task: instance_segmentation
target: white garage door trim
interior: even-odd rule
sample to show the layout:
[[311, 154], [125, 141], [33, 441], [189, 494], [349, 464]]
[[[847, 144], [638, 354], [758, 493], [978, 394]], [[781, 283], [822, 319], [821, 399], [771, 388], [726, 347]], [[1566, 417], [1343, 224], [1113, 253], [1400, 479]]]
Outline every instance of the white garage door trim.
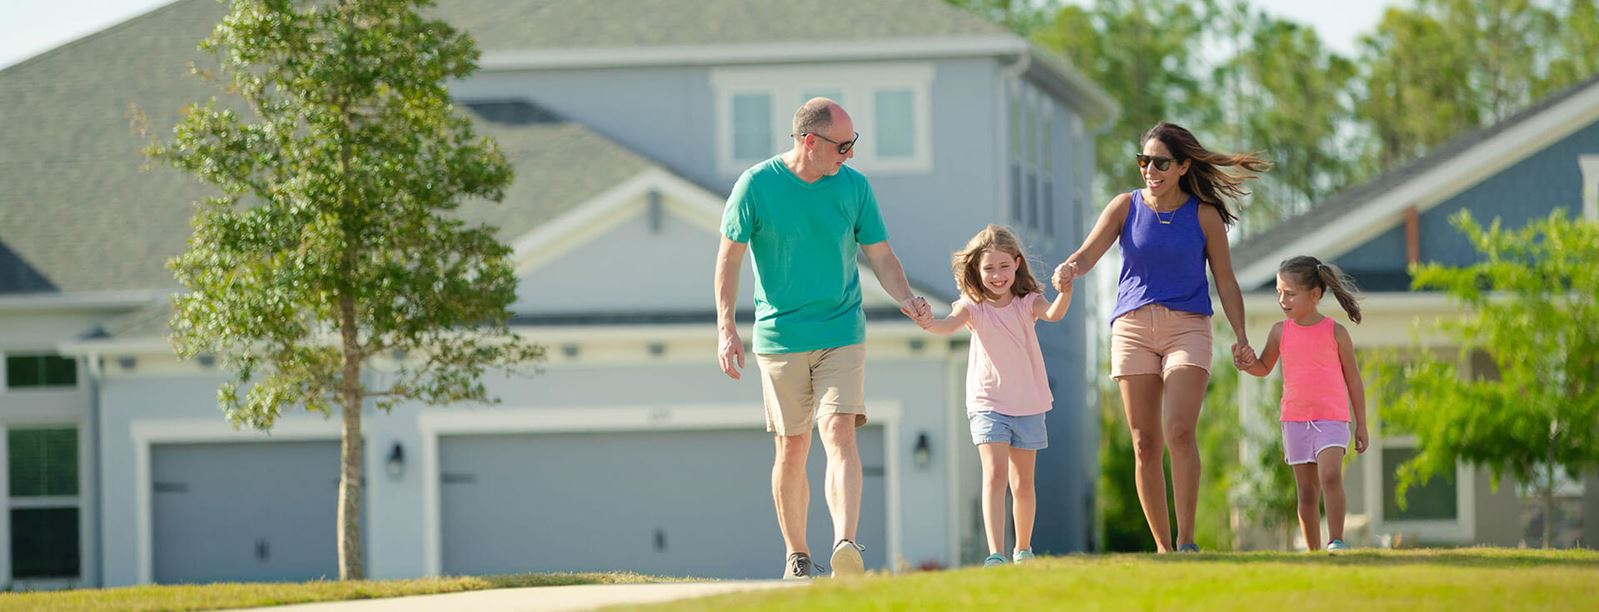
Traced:
[[[429, 411], [418, 415], [418, 426], [421, 436], [421, 475], [423, 479], [423, 551], [425, 576], [440, 576], [442, 571], [442, 535], [438, 448], [440, 435], [478, 434], [755, 429], [765, 430], [764, 414], [748, 403], [718, 404], [646, 405], [602, 408], [590, 407], [502, 408], [474, 412], [458, 411]], [[867, 401], [867, 412], [872, 422], [884, 426], [884, 442], [887, 558], [891, 568], [901, 556], [899, 437], [903, 406], [897, 401]]]
[[323, 441], [340, 439], [339, 421], [316, 419], [283, 419], [274, 425], [271, 435], [251, 430], [236, 430], [225, 420], [211, 419], [138, 420], [131, 423], [129, 428], [134, 450], [136, 530], [136, 574], [138, 584], [153, 584], [153, 509], [151, 495], [150, 453], [152, 445], [159, 444], [230, 442]]

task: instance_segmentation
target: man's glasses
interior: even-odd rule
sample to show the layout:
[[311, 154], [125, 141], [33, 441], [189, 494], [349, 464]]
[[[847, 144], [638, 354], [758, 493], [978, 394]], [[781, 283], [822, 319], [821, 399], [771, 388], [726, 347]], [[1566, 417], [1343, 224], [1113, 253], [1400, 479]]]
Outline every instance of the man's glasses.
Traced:
[[1147, 168], [1152, 162], [1158, 171], [1166, 171], [1175, 160], [1173, 158], [1158, 156], [1153, 156], [1138, 154], [1135, 158], [1140, 169]]
[[858, 132], [854, 132], [854, 137], [848, 141], [840, 142], [831, 139], [818, 133], [812, 132], [807, 132], [796, 135], [802, 137], [806, 135], [812, 135], [827, 142], [837, 146], [837, 152], [841, 155], [845, 155], [849, 153], [858, 141], [860, 136]]

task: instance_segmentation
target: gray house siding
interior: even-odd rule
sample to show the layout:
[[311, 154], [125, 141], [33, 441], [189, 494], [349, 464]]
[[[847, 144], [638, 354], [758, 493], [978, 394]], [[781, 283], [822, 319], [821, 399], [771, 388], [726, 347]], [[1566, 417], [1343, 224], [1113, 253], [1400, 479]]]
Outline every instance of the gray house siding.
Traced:
[[[1599, 123], [1594, 123], [1570, 135], [1422, 213], [1419, 218], [1420, 252], [1422, 261], [1455, 266], [1468, 265], [1477, 262], [1476, 251], [1465, 237], [1450, 224], [1450, 217], [1464, 209], [1470, 209], [1479, 223], [1486, 224], [1499, 217], [1506, 228], [1520, 228], [1535, 219], [1545, 217], [1557, 208], [1565, 208], [1571, 217], [1581, 216], [1582, 178], [1577, 161], [1580, 155], [1599, 153]], [[1387, 291], [1406, 291], [1410, 284], [1406, 271], [1404, 228], [1401, 224], [1334, 260], [1361, 281], [1362, 274], [1379, 282], [1368, 288]]]

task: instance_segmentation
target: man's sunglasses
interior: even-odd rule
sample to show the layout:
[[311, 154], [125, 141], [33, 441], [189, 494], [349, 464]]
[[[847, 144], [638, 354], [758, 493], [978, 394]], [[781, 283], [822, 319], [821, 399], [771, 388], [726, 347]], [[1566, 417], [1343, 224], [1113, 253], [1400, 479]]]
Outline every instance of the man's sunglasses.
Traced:
[[858, 141], [860, 136], [856, 131], [853, 138], [847, 141], [841, 142], [833, 140], [818, 133], [812, 132], [806, 132], [796, 135], [802, 137], [808, 134], [837, 146], [837, 150], [840, 155], [845, 155], [849, 153]]
[[1158, 171], [1166, 171], [1175, 160], [1173, 158], [1158, 156], [1152, 156], [1140, 154], [1135, 156], [1139, 169], [1147, 168], [1152, 162]]

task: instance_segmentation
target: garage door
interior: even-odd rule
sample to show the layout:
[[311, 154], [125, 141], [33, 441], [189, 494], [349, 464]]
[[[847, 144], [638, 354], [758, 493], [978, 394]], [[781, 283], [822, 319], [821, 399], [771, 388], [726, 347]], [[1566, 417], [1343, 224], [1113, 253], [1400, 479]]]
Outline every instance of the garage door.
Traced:
[[[760, 430], [446, 436], [440, 439], [443, 570], [450, 575], [475, 575], [537, 571], [633, 571], [652, 574], [728, 578], [775, 578], [781, 575], [784, 553], [770, 494], [770, 473], [774, 449], [771, 435]], [[886, 565], [882, 428], [866, 427], [858, 433], [865, 474], [859, 539], [869, 547], [863, 556], [869, 569]], [[810, 547], [823, 564], [833, 534], [823, 495], [823, 456], [820, 441], [814, 442], [808, 466], [812, 491], [808, 529]]]
[[153, 579], [159, 583], [238, 581], [298, 581], [337, 576], [336, 526], [339, 443], [319, 442], [261, 442], [218, 444], [164, 444], [151, 447], [153, 554]]

